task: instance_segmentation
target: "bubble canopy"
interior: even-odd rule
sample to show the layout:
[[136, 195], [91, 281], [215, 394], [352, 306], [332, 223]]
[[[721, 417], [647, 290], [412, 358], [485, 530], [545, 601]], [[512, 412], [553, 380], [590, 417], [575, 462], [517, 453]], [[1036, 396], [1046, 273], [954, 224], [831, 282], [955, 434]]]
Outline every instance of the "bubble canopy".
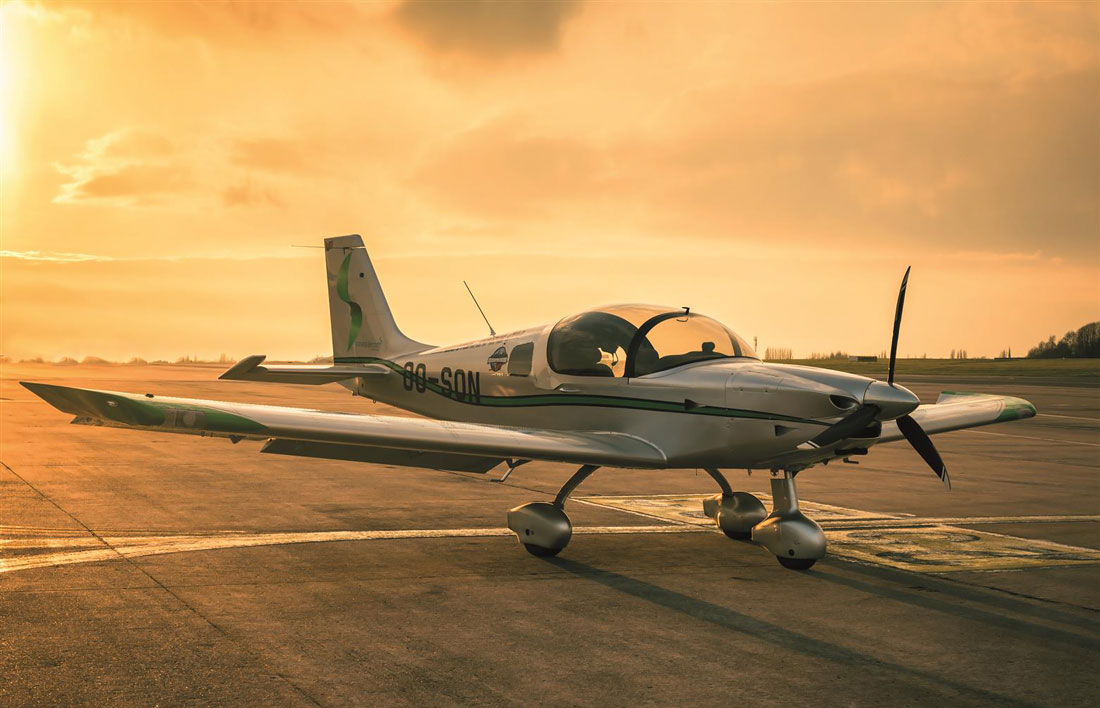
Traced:
[[667, 370], [690, 363], [708, 360], [739, 357], [757, 359], [757, 355], [749, 344], [735, 333], [717, 321], [682, 308], [678, 309], [647, 305], [615, 305], [562, 318], [553, 328], [548, 339], [547, 359], [551, 369], [557, 373], [578, 376], [613, 377], [636, 377]]

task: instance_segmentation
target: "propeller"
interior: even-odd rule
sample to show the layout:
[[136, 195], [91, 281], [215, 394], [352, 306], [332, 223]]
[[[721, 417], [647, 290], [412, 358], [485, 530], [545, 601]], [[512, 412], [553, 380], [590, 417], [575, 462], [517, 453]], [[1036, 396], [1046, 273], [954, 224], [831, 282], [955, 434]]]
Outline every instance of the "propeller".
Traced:
[[943, 461], [928, 435], [910, 415], [907, 414], [896, 419], [896, 424], [906, 439], [936, 474], [947, 489], [951, 490], [951, 484], [947, 469]]
[[906, 268], [899, 291], [893, 326], [887, 384], [877, 381], [871, 383], [864, 395], [864, 405], [824, 430], [811, 440], [798, 446], [804, 450], [820, 448], [859, 434], [877, 421], [893, 419], [904, 437], [940, 479], [948, 490], [952, 487], [945, 464], [927, 434], [910, 414], [919, 404], [919, 399], [904, 387], [894, 385], [897, 348], [908, 278], [912, 266]]
[[809, 441], [800, 445], [799, 449], [812, 449], [826, 446], [846, 438], [852, 437], [864, 430], [875, 421], [876, 417], [881, 413], [881, 409], [872, 403], [861, 407], [841, 420], [827, 428]]
[[894, 381], [897, 347], [903, 310], [908, 278], [912, 266], [908, 266], [902, 280], [897, 301], [893, 329], [888, 372], [888, 379], [887, 383], [892, 386]]
[[[943, 461], [930, 438], [912, 416], [907, 413], [895, 419], [900, 432], [940, 479], [948, 490], [952, 489], [947, 469]], [[908, 266], [901, 282], [896, 306], [888, 371], [888, 385], [893, 386], [896, 361], [896, 354], [904, 303], [911, 266]]]

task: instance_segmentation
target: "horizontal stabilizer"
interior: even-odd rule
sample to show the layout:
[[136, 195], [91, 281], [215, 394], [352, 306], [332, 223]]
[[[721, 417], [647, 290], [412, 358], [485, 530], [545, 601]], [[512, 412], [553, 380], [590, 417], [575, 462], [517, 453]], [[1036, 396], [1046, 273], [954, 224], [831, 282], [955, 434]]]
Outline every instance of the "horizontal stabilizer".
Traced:
[[243, 359], [221, 375], [219, 379], [321, 385], [351, 379], [361, 376], [377, 376], [391, 373], [390, 369], [380, 364], [299, 365], [262, 365], [266, 357], [262, 355], [253, 355]]

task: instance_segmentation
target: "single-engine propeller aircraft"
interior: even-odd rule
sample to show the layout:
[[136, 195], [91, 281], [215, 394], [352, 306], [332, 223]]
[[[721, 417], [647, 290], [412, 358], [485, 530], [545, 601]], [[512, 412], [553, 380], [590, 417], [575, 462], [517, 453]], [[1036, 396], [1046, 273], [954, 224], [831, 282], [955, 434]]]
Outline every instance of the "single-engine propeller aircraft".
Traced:
[[[822, 529], [798, 509], [795, 475], [811, 466], [866, 454], [872, 445], [906, 439], [949, 489], [948, 471], [928, 435], [1034, 416], [1035, 408], [1025, 400], [1004, 396], [945, 393], [931, 406], [894, 381], [896, 355], [908, 270], [898, 295], [886, 382], [826, 369], [762, 362], [745, 340], [721, 323], [689, 309], [630, 304], [596, 308], [544, 325], [450, 346], [432, 346], [409, 339], [398, 329], [360, 236], [350, 235], [324, 240], [334, 355], [333, 365], [270, 365], [261, 354], [245, 358], [221, 375], [221, 379], [302, 384], [336, 383], [357, 394], [426, 416], [417, 418], [356, 414], [90, 390], [28, 382], [22, 384], [61, 411], [77, 416], [72, 423], [263, 441], [264, 453], [485, 473], [504, 462], [509, 473], [528, 460], [581, 464], [551, 502], [534, 501], [508, 511], [508, 525], [528, 551], [537, 556], [555, 555], [568, 545], [573, 529], [563, 505], [577, 486], [600, 467], [706, 470], [722, 491], [704, 501], [704, 511], [728, 537], [757, 541], [788, 568], [807, 569], [827, 551]], [[733, 490], [720, 469], [770, 470], [773, 508], [770, 514], [756, 496]]]

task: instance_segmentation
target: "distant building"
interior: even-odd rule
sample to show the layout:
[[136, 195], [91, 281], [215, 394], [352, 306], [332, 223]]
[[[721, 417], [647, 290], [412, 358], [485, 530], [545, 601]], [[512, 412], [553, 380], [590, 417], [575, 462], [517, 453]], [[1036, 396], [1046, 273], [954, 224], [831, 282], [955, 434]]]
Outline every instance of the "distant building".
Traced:
[[878, 361], [878, 357], [873, 355], [849, 355], [849, 362], [874, 362]]

